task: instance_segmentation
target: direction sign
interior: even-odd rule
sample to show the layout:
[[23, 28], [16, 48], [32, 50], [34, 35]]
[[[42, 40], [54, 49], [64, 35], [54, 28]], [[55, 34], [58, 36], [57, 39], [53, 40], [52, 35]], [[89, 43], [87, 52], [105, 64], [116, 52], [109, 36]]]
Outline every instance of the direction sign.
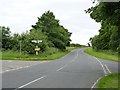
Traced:
[[42, 40], [32, 40], [32, 42], [37, 43], [42, 42]]
[[35, 48], [35, 51], [40, 51], [40, 48]]

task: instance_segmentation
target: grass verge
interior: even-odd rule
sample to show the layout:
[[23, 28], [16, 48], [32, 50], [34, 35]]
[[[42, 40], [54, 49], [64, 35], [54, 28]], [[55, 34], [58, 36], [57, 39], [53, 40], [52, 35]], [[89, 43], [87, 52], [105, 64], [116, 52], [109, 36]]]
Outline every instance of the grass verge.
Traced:
[[37, 56], [36, 55], [22, 54], [20, 56], [19, 52], [14, 52], [16, 51], [12, 52], [14, 51], [6, 51], [2, 52], [2, 60], [52, 60], [57, 59], [64, 56], [70, 52], [75, 49], [77, 49], [77, 47], [67, 47], [67, 50], [65, 51], [61, 51], [54, 48], [48, 48], [48, 50], [46, 52], [42, 53]]
[[101, 58], [106, 60], [110, 60], [118, 62], [120, 62], [120, 58], [119, 60], [117, 52], [107, 51], [96, 51], [91, 48], [88, 48], [83, 51], [89, 54], [98, 58]]
[[[109, 75], [104, 77], [99, 80], [98, 84], [98, 88], [119, 88], [118, 90], [120, 90], [120, 88], [119, 84], [117, 83], [120, 83], [119, 81], [120, 75], [120, 73], [111, 73], [113, 74], [109, 74]], [[99, 90], [100, 89], [98, 89], [98, 90]]]

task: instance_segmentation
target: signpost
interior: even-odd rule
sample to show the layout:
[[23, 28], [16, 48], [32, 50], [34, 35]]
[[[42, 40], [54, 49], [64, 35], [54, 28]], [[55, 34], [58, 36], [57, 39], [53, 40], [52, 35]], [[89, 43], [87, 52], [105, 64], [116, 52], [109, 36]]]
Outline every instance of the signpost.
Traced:
[[36, 55], [38, 55], [38, 53], [40, 50], [41, 49], [37, 47], [39, 46], [36, 46], [35, 51], [36, 51]]
[[[37, 46], [36, 45], [35, 52], [36, 50], [36, 55], [38, 55], [38, 53], [40, 50], [41, 49]], [[39, 43], [43, 41], [41, 40], [32, 40], [32, 42], [37, 43]]]
[[32, 42], [37, 43], [42, 42], [42, 40], [32, 40]]

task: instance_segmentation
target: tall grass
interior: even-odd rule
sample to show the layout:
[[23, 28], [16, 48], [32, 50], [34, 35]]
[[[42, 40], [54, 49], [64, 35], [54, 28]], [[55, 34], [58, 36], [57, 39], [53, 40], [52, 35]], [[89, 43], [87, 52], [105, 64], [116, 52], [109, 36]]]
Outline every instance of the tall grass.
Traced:
[[8, 50], [10, 51], [3, 51], [2, 54], [2, 60], [52, 60], [62, 57], [71, 51], [77, 48], [75, 47], [67, 47], [67, 50], [63, 51], [59, 50], [55, 48], [47, 48], [47, 50], [46, 51], [42, 53], [41, 51], [37, 57], [35, 54], [30, 54], [22, 53], [20, 56], [20, 53], [16, 51]]
[[29, 56], [29, 55], [24, 53], [20, 54], [20, 53], [16, 51], [9, 50], [7, 51], [3, 51], [2, 54], [2, 59], [6, 59], [4, 60], [8, 59], [15, 60], [15, 59], [28, 58]]

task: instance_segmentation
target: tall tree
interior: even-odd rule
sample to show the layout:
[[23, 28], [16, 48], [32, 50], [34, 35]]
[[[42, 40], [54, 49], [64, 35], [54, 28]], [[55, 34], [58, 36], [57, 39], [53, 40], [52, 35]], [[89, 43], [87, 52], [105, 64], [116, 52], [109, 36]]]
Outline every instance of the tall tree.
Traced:
[[[118, 46], [119, 48], [120, 42], [120, 36], [119, 38], [120, 32], [120, 18], [119, 20], [120, 16], [120, 2], [100, 2], [94, 7], [89, 8], [89, 9], [85, 12], [90, 13], [90, 17], [96, 21], [96, 22], [100, 22], [101, 24], [101, 29], [99, 31], [99, 35], [94, 37], [92, 40], [93, 47], [97, 48], [98, 49], [106, 49], [117, 50]], [[98, 46], [101, 45], [102, 45], [102, 47]]]
[[11, 49], [12, 49], [11, 41], [12, 41], [10, 29], [11, 28], [7, 27], [1, 26], [3, 27], [0, 27], [2, 31], [2, 48], [6, 49], [4, 50]]
[[38, 23], [37, 21], [36, 25], [32, 25], [33, 29], [38, 30], [39, 30], [44, 33], [47, 37], [47, 42], [50, 42], [48, 43], [49, 45], [50, 46], [54, 47], [64, 50], [67, 44], [68, 46], [70, 42], [70, 38], [71, 34], [72, 33], [68, 32], [68, 30], [64, 28], [64, 27], [59, 24], [59, 20], [56, 19], [54, 14], [53, 13], [53, 12], [48, 11], [46, 12], [39, 18], [38, 19]]
[[[38, 17], [38, 23], [37, 21], [35, 25], [32, 25], [32, 29], [30, 29], [30, 31], [25, 33], [19, 34], [14, 34], [12, 37], [10, 33], [11, 33], [9, 28], [2, 27], [2, 29], [1, 27], [2, 33], [3, 47], [4, 49], [8, 49], [19, 50], [20, 48], [20, 44], [22, 48], [22, 52], [23, 51], [27, 53], [32, 53], [32, 55], [35, 51], [34, 50], [36, 46], [40, 47], [42, 52], [44, 52], [45, 51], [47, 47], [52, 47], [57, 48], [63, 50], [67, 49], [66, 48], [66, 46], [70, 45], [70, 41], [71, 41], [70, 39], [71, 33], [66, 29], [62, 26], [59, 24], [59, 20], [56, 19], [54, 14], [53, 13], [53, 12], [48, 11], [46, 12], [40, 17]], [[32, 40], [42, 40], [42, 42], [40, 43], [33, 43]]]

